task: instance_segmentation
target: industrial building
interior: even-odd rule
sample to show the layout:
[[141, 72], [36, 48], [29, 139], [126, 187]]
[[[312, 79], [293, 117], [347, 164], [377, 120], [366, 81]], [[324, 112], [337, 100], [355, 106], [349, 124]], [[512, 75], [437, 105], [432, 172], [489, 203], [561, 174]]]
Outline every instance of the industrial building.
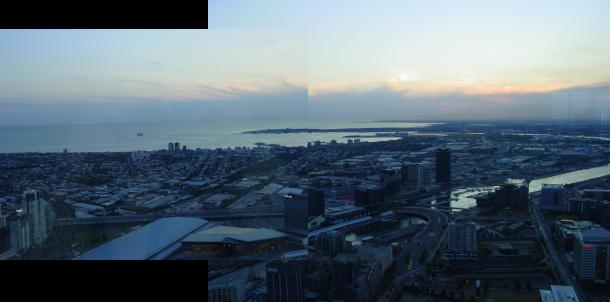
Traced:
[[262, 228], [245, 228], [226, 226], [215, 226], [190, 234], [180, 241], [183, 245], [181, 251], [203, 255], [220, 255], [224, 256], [237, 255], [249, 255], [269, 252], [277, 249], [279, 250], [284, 245], [292, 246], [292, 240], [283, 233], [272, 229]]
[[192, 233], [200, 229], [209, 227], [208, 221], [199, 218], [181, 217], [171, 217], [167, 218], [161, 218], [87, 252], [73, 259], [76, 260], [159, 260], [164, 259], [179, 249], [181, 246], [180, 240]]

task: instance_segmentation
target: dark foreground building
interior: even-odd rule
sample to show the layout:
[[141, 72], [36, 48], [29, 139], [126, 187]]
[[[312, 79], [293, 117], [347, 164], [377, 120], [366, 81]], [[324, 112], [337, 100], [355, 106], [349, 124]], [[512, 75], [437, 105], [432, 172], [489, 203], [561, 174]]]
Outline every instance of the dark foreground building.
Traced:
[[272, 302], [301, 302], [305, 300], [304, 275], [304, 266], [302, 262], [298, 261], [290, 261], [284, 262], [279, 260], [275, 260], [267, 264], [266, 270], [267, 282], [267, 301]]
[[436, 182], [439, 183], [447, 184], [451, 182], [451, 154], [449, 149], [436, 149]]

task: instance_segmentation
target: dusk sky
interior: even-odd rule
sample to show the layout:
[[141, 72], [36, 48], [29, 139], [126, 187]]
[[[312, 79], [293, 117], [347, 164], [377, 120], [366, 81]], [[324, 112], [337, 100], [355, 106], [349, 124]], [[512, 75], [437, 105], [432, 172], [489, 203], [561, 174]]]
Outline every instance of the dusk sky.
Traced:
[[[204, 118], [257, 118], [300, 114], [304, 117], [331, 119], [423, 119], [506, 118], [547, 119], [576, 118], [597, 119], [602, 111], [610, 111], [610, 19], [606, 17], [610, 7], [609, 1], [397, 1], [209, 0], [209, 30], [0, 30], [0, 124], [21, 124], [29, 122], [24, 117], [37, 111], [38, 122], [64, 122], [67, 116], [80, 116], [85, 111], [98, 122], [151, 121], [168, 114], [173, 119], [187, 113]], [[44, 112], [62, 112], [55, 115]]]
[[209, 5], [209, 28], [229, 28], [288, 29], [308, 34], [308, 86], [311, 115], [414, 119], [437, 118], [502, 118], [551, 119], [575, 118], [598, 119], [600, 112], [610, 110], [610, 19], [606, 17], [610, 7], [609, 1], [404, 1], [398, 0], [363, 1], [210, 0]]
[[388, 86], [395, 90], [406, 90], [419, 93], [439, 93], [461, 91], [470, 94], [549, 91], [569, 87], [605, 83], [610, 80], [610, 20], [607, 15], [610, 5], [609, 1], [404, 1], [399, 0], [365, 1], [285, 1], [211, 0], [209, 6], [209, 28], [242, 28], [288, 29], [307, 32], [309, 49], [309, 91], [313, 93]]

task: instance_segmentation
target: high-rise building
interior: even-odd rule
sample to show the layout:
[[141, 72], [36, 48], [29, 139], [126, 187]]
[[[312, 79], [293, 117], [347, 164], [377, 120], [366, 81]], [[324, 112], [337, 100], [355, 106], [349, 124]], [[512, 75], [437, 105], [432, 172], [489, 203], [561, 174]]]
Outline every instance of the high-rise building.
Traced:
[[436, 161], [435, 165], [436, 167], [436, 183], [442, 183], [446, 184], [451, 182], [451, 154], [449, 149], [436, 149]]
[[174, 145], [174, 150], [176, 151], [180, 151], [180, 144], [179, 142], [175, 142]]
[[557, 184], [543, 184], [541, 190], [541, 199], [540, 208], [543, 210], [561, 212], [566, 212], [569, 210], [568, 205], [566, 198], [565, 189], [563, 185]]
[[574, 254], [574, 268], [579, 279], [605, 283], [610, 282], [610, 232], [600, 226], [596, 226], [586, 230], [582, 230], [575, 235]]
[[481, 194], [475, 197], [477, 203], [477, 207], [487, 207], [498, 208], [507, 206], [520, 207], [526, 206], [529, 199], [529, 193], [527, 182], [522, 179], [507, 179], [505, 184], [494, 190], [485, 194]]
[[349, 301], [353, 301], [356, 296], [354, 290], [356, 286], [355, 282], [357, 274], [357, 263], [354, 255], [348, 254], [338, 254], [333, 260], [333, 268], [334, 266], [333, 275], [333, 298]]
[[301, 234], [306, 234], [310, 229], [315, 227], [320, 223], [323, 218], [325, 201], [324, 196], [324, 192], [313, 189], [309, 189], [307, 195], [301, 194], [289, 194], [284, 197], [284, 226], [286, 231]]
[[569, 212], [573, 214], [588, 218], [592, 216], [593, 210], [597, 204], [596, 200], [589, 198], [573, 198], [568, 200], [568, 204]]
[[390, 169], [384, 169], [380, 171], [380, 187], [384, 189], [387, 195], [391, 196], [399, 193], [400, 189], [401, 175], [394, 170]]
[[10, 236], [10, 246], [14, 253], [18, 253], [23, 250], [28, 249], [33, 246], [33, 242], [31, 237], [30, 224], [28, 218], [28, 216], [22, 213], [17, 213], [17, 214], [10, 216], [8, 220]]
[[422, 176], [422, 186], [426, 187], [431, 185], [434, 181], [434, 173], [432, 165], [429, 161], [423, 161], [418, 165], [420, 165]]
[[605, 228], [609, 230], [610, 230], [610, 201], [608, 201], [602, 200], [604, 201], [599, 201], [597, 202], [592, 210], [593, 214], [592, 216], [594, 221], [596, 222]]
[[406, 184], [407, 190], [414, 191], [419, 191], [422, 189], [423, 181], [423, 170], [421, 164], [417, 163], [409, 163], [402, 166], [401, 172], [401, 183]]
[[303, 261], [290, 261], [284, 262], [276, 259], [275, 261], [269, 262], [266, 267], [267, 287], [267, 301], [274, 302], [296, 302], [305, 301], [304, 273], [305, 274]]
[[27, 218], [30, 223], [30, 231], [33, 244], [38, 245], [46, 241], [50, 234], [52, 226], [53, 214], [50, 205], [45, 201], [39, 198], [38, 197], [38, 192], [34, 190], [28, 190], [23, 193], [23, 198], [22, 205], [24, 213], [28, 216]]
[[224, 284], [218, 285], [217, 284], [211, 285], [208, 284], [208, 302], [240, 302], [245, 301], [244, 285], [237, 282], [229, 282], [228, 284]]
[[597, 201], [606, 200], [606, 201], [610, 201], [610, 190], [600, 189], [584, 189], [583, 192], [584, 197], [591, 198]]
[[448, 242], [447, 249], [444, 256], [449, 259], [462, 260], [473, 260], [477, 259], [477, 225], [473, 222], [467, 222], [463, 223], [451, 222], [448, 226]]
[[333, 257], [340, 253], [344, 252], [345, 246], [345, 234], [339, 231], [331, 231], [320, 234], [316, 239], [316, 248], [320, 249], [323, 253], [329, 256]]
[[316, 216], [323, 215], [325, 210], [325, 195], [324, 191], [315, 189], [310, 187], [307, 191], [308, 201], [308, 216]]
[[385, 202], [386, 195], [384, 189], [374, 185], [360, 185], [354, 192], [355, 203], [357, 206], [366, 207], [374, 206], [379, 204]]
[[168, 151], [174, 151], [174, 144], [170, 142], [169, 144], [168, 142]]

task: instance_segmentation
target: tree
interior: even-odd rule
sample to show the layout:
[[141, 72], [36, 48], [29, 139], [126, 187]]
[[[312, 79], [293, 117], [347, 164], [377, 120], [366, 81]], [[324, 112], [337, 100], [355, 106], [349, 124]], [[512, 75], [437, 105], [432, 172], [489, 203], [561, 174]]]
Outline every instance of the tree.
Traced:
[[527, 288], [528, 292], [532, 292], [532, 285], [530, 281], [528, 280], [527, 284]]
[[519, 279], [515, 280], [515, 288], [516, 290], [520, 290], [521, 288], [521, 284], [519, 280], [517, 280]]

